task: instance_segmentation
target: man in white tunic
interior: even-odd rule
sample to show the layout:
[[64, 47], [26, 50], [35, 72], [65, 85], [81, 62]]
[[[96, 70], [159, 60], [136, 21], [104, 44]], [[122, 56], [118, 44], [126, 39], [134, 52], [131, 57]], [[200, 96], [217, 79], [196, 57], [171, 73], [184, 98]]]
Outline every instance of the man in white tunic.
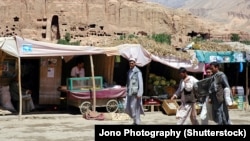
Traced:
[[77, 60], [77, 65], [72, 68], [71, 71], [71, 77], [85, 77], [85, 75], [84, 62], [81, 60]]
[[181, 78], [178, 89], [177, 90], [171, 98], [171, 100], [174, 100], [176, 98], [181, 97], [181, 104], [178, 110], [177, 109], [176, 117], [178, 121], [177, 120], [177, 125], [181, 125], [186, 124], [186, 120], [189, 115], [192, 125], [198, 125], [197, 114], [195, 106], [196, 104], [196, 100], [194, 95], [194, 91], [193, 86], [199, 81], [194, 77], [192, 76], [187, 74], [187, 70], [185, 68], [181, 67], [180, 69], [179, 67], [179, 73]]

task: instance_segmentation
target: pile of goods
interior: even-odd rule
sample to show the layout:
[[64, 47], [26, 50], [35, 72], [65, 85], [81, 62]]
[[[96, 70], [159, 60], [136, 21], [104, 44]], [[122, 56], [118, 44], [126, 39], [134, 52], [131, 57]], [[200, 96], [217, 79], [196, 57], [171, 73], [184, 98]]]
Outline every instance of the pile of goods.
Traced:
[[166, 91], [166, 87], [173, 86], [177, 85], [176, 84], [176, 81], [172, 79], [168, 80], [165, 80], [167, 79], [163, 76], [159, 76], [155, 74], [151, 73], [150, 72], [148, 81], [149, 87], [150, 85], [152, 90], [153, 88], [154, 93], [150, 95], [153, 95], [158, 96], [163, 94], [167, 94]]

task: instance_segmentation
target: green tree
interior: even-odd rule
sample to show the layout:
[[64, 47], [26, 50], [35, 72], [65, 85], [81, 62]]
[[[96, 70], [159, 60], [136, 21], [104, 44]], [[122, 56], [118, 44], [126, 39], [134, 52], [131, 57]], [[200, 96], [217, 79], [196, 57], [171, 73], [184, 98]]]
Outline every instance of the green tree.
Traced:
[[240, 41], [240, 36], [238, 34], [234, 33], [232, 33], [231, 36], [231, 41], [234, 42]]
[[71, 37], [70, 33], [66, 33], [64, 37], [66, 39], [61, 39], [57, 41], [57, 44], [72, 45], [80, 45], [80, 41], [72, 42], [70, 42], [71, 38]]
[[122, 40], [126, 39], [126, 35], [120, 35], [120, 40]]
[[136, 38], [138, 37], [133, 34], [131, 34], [128, 36], [129, 39]]
[[70, 42], [71, 38], [71, 37], [70, 33], [66, 33], [65, 36], [64, 36], [66, 41], [69, 42]]
[[250, 45], [250, 41], [249, 40], [245, 40], [243, 41], [239, 41], [242, 43], [248, 45]]
[[68, 42], [64, 39], [59, 39], [57, 42], [57, 44], [63, 44], [68, 45]]
[[80, 41], [75, 41], [77, 42], [70, 42], [70, 45], [80, 45]]
[[170, 45], [171, 43], [171, 35], [165, 34], [166, 33], [162, 33], [160, 34], [153, 34], [152, 36], [152, 40], [153, 38], [156, 42], [165, 43], [166, 43]]

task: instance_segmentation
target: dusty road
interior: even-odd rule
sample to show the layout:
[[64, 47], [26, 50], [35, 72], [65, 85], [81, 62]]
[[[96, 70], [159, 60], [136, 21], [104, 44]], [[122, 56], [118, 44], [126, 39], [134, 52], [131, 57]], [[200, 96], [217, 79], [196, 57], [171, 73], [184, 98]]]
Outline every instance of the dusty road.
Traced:
[[[10, 115], [0, 116], [0, 140], [3, 141], [7, 140], [10, 141], [94, 141], [94, 124], [114, 124], [129, 125], [133, 122], [130, 120], [106, 120], [102, 121], [92, 120], [87, 120], [83, 118], [81, 114], [69, 114], [65, 113], [63, 114], [55, 113], [55, 114], [52, 113], [48, 114], [38, 114], [22, 115], [20, 120], [17, 115]], [[160, 111], [158, 112], [146, 112], [146, 116], [142, 116], [142, 124], [146, 125], [153, 124], [173, 125], [176, 121], [174, 116], [168, 116]], [[230, 113], [231, 119], [234, 124], [250, 125], [250, 110], [242, 111], [235, 109], [229, 111]], [[214, 124], [212, 121], [210, 124]]]

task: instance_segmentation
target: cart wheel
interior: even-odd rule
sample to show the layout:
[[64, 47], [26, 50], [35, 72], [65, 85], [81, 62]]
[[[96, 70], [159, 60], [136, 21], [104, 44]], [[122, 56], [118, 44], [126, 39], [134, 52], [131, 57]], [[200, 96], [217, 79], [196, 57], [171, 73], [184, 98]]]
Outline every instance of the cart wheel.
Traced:
[[91, 110], [92, 108], [92, 106], [90, 102], [89, 101], [85, 101], [84, 103], [83, 101], [79, 107], [81, 113], [84, 114], [87, 110]]
[[118, 108], [119, 108], [118, 101], [114, 99], [112, 99], [108, 101], [106, 105], [106, 110], [109, 112], [117, 112]]

